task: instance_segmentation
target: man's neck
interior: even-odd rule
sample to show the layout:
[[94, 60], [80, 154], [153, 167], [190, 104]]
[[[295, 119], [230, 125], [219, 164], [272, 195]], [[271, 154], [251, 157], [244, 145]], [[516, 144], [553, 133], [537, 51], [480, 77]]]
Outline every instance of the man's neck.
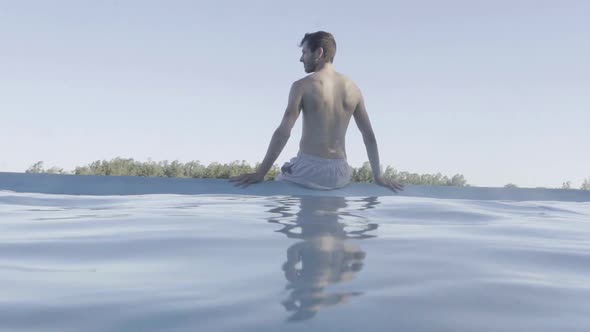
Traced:
[[332, 63], [328, 62], [324, 62], [324, 63], [319, 64], [315, 71], [316, 72], [323, 72], [334, 71], [334, 67]]

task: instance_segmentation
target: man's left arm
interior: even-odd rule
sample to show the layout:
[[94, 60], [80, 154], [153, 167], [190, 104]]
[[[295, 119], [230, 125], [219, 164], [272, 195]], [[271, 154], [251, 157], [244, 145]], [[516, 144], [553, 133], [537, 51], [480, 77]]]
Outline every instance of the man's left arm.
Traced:
[[265, 175], [266, 175], [284, 148], [290, 137], [291, 132], [294, 125], [299, 116], [302, 106], [302, 90], [299, 82], [295, 82], [291, 87], [288, 104], [280, 124], [273, 134], [264, 159], [256, 172]]
[[287, 107], [284, 113], [282, 120], [280, 124], [273, 134], [265, 156], [262, 162], [255, 173], [250, 173], [231, 178], [230, 181], [237, 182], [237, 186], [242, 185], [246, 186], [250, 184], [262, 181], [284, 148], [290, 136], [293, 127], [300, 114], [302, 108], [303, 92], [301, 81], [297, 81], [292, 84], [289, 95]]

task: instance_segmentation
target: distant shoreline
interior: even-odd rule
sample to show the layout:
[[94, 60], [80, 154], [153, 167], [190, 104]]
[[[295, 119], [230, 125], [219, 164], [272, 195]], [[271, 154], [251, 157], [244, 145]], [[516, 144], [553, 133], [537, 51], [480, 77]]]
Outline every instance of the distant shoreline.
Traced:
[[[119, 157], [109, 160], [98, 160], [84, 166], [79, 166], [69, 172], [59, 167], [44, 168], [44, 161], [39, 161], [28, 168], [25, 173], [63, 174], [84, 175], [115, 176], [163, 177], [172, 178], [219, 179], [226, 179], [240, 174], [254, 172], [260, 164], [251, 165], [243, 160], [226, 163], [213, 162], [206, 166], [197, 161], [191, 161], [184, 163], [177, 161], [149, 161], [145, 162], [137, 161], [132, 158], [124, 158]], [[421, 174], [396, 170], [393, 166], [381, 167], [383, 177], [393, 179], [404, 184], [419, 185], [467, 187], [471, 186], [462, 174], [455, 174], [450, 176], [439, 173], [429, 174]], [[365, 162], [361, 167], [353, 168], [352, 183], [373, 183], [373, 174], [369, 162]], [[553, 189], [590, 190], [590, 178], [586, 178], [579, 188], [574, 188], [570, 181], [563, 182], [561, 187], [556, 188], [544, 187], [533, 187], [537, 189]], [[267, 174], [264, 180], [273, 180], [280, 173], [280, 167], [275, 164]], [[503, 188], [521, 188], [513, 183], [507, 183]]]
[[[42, 174], [60, 174], [117, 176], [132, 176], [205, 179], [227, 179], [240, 174], [253, 172], [259, 167], [259, 163], [252, 165], [244, 161], [235, 161], [228, 164], [213, 162], [206, 166], [197, 161], [192, 161], [184, 163], [177, 161], [152, 161], [142, 162], [129, 158], [122, 158], [118, 157], [110, 160], [97, 160], [85, 166], [78, 166], [74, 170], [68, 171], [58, 167], [45, 168], [42, 160], [28, 167], [25, 173]], [[400, 172], [391, 166], [382, 167], [382, 176], [398, 181], [404, 184], [465, 187], [469, 185], [462, 174], [457, 174], [449, 176], [440, 173], [430, 174], [418, 174], [404, 171]], [[352, 183], [373, 183], [373, 173], [369, 162], [365, 162], [361, 167], [353, 168]], [[275, 164], [265, 176], [265, 180], [273, 180], [280, 173], [280, 167]]]

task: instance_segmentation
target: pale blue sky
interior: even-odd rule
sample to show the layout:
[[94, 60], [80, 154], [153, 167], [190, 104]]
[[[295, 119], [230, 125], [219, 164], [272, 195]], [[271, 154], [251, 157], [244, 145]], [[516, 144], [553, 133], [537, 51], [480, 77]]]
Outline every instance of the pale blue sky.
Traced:
[[[481, 186], [501, 186], [509, 182], [525, 187], [558, 186], [569, 179], [577, 188], [590, 173], [590, 1], [355, 1], [0, 1], [0, 171], [22, 171], [38, 160], [68, 169], [100, 159], [110, 159], [118, 156], [142, 160], [199, 160], [203, 163], [245, 160], [253, 164], [263, 159], [271, 136], [282, 117], [291, 83], [305, 75], [297, 45], [304, 33], [320, 30], [332, 31], [339, 46], [334, 65], [361, 87], [378, 141], [382, 163], [407, 171], [423, 173], [464, 174], [470, 184]], [[368, 158], [356, 125], [352, 121], [346, 143], [350, 165], [357, 167]], [[299, 118], [289, 142], [276, 164], [281, 164], [297, 153], [302, 124]]]

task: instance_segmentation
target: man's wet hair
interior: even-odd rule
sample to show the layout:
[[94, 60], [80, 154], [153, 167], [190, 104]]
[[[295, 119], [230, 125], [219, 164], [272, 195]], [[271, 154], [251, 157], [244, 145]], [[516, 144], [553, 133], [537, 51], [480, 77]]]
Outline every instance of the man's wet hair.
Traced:
[[334, 38], [332, 34], [324, 31], [319, 31], [311, 33], [306, 33], [299, 45], [301, 48], [306, 41], [309, 49], [314, 52], [320, 47], [324, 48], [323, 49], [325, 59], [329, 62], [332, 63], [334, 59], [336, 51], [336, 43]]

